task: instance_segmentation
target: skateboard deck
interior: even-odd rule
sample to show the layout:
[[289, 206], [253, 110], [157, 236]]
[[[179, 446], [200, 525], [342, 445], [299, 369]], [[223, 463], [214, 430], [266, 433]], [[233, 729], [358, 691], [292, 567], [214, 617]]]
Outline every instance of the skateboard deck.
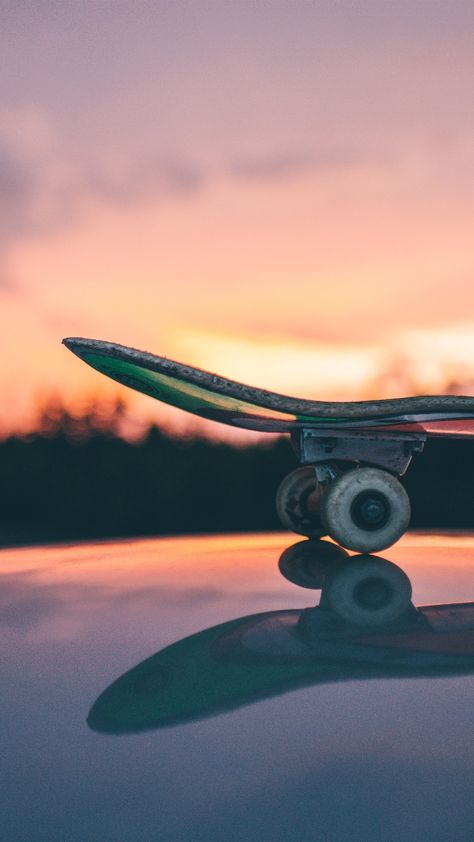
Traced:
[[67, 338], [62, 341], [71, 351], [92, 367], [116, 381], [161, 401], [207, 419], [247, 429], [280, 433], [310, 427], [324, 431], [351, 430], [365, 431], [465, 437], [474, 435], [474, 396], [427, 396], [355, 402], [326, 402], [300, 399], [249, 386], [169, 359], [109, 342], [82, 338]]
[[87, 720], [93, 730], [110, 734], [130, 733], [169, 726], [204, 718], [300, 688], [320, 684], [353, 680], [432, 677], [468, 674], [474, 672], [474, 603], [428, 606], [418, 609], [409, 621], [378, 630], [348, 627], [327, 617], [328, 612], [318, 608], [274, 611], [243, 617], [205, 630], [172, 644], [131, 669], [111, 684], [94, 703]]

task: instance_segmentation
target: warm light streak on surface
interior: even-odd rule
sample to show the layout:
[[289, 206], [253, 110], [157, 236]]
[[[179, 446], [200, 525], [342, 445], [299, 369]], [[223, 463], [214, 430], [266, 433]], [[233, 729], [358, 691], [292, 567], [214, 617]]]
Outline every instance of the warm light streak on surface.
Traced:
[[[92, 585], [96, 588], [105, 587], [107, 591], [140, 590], [156, 576], [165, 584], [211, 585], [218, 576], [224, 575], [249, 590], [269, 568], [279, 583], [276, 563], [279, 554], [291, 543], [303, 539], [288, 532], [266, 534], [239, 534], [111, 541], [5, 549], [0, 551], [1, 575], [17, 574], [33, 576], [38, 586], [54, 583], [68, 585]], [[462, 578], [474, 575], [474, 534], [453, 531], [444, 534], [408, 532], [397, 544], [385, 552], [397, 564], [408, 565], [429, 578], [430, 571], [436, 571], [437, 581], [442, 575], [448, 586], [458, 575]], [[270, 562], [275, 559], [275, 570]], [[133, 553], [133, 565], [129, 562]]]

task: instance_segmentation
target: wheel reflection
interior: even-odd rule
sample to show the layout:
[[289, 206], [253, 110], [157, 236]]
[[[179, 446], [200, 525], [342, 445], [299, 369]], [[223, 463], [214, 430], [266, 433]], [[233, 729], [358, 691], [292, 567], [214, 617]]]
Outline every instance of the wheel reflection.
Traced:
[[285, 549], [279, 559], [279, 568], [282, 575], [289, 581], [301, 587], [309, 589], [321, 589], [328, 574], [332, 572], [336, 566], [348, 558], [348, 553], [341, 547], [327, 540], [307, 539], [298, 542]]
[[400, 620], [414, 611], [411, 601], [412, 590], [410, 581], [404, 571], [392, 562], [378, 556], [363, 554], [351, 556], [339, 546], [328, 541], [311, 539], [298, 542], [285, 550], [279, 558], [279, 571], [290, 581], [303, 587], [321, 590], [320, 606], [332, 611], [341, 621], [362, 626], [378, 626]]

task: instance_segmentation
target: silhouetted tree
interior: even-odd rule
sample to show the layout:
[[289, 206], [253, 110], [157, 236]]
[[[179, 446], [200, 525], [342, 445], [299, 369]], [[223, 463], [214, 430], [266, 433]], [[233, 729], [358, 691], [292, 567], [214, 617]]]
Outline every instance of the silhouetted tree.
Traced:
[[[287, 438], [270, 436], [260, 444], [245, 447], [213, 442], [203, 438], [175, 439], [153, 425], [139, 441], [129, 442], [119, 435], [123, 420], [124, 404], [92, 404], [81, 414], [72, 414], [56, 401], [45, 407], [36, 431], [26, 437], [11, 437], [0, 443], [0, 545], [46, 541], [88, 539], [118, 536], [279, 529], [274, 506], [274, 495], [279, 482], [297, 463]], [[413, 504], [413, 527], [473, 527], [473, 498], [474, 448], [468, 440], [433, 439], [428, 442], [422, 455], [416, 457], [404, 480]]]

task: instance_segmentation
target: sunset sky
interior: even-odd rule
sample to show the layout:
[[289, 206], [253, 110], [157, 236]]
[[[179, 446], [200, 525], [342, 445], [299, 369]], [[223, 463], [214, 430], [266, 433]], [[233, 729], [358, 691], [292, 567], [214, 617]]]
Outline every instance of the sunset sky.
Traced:
[[[73, 407], [93, 396], [126, 394], [68, 353], [59, 341], [72, 335], [105, 339], [147, 350], [277, 391], [322, 399], [359, 399], [452, 389], [474, 394], [474, 133], [473, 80], [474, 4], [467, 2], [330, 2], [217, 0], [37, 2], [0, 0], [0, 389], [0, 432], [29, 428], [38, 403], [57, 393]], [[183, 417], [131, 392], [130, 413], [183, 426]]]

